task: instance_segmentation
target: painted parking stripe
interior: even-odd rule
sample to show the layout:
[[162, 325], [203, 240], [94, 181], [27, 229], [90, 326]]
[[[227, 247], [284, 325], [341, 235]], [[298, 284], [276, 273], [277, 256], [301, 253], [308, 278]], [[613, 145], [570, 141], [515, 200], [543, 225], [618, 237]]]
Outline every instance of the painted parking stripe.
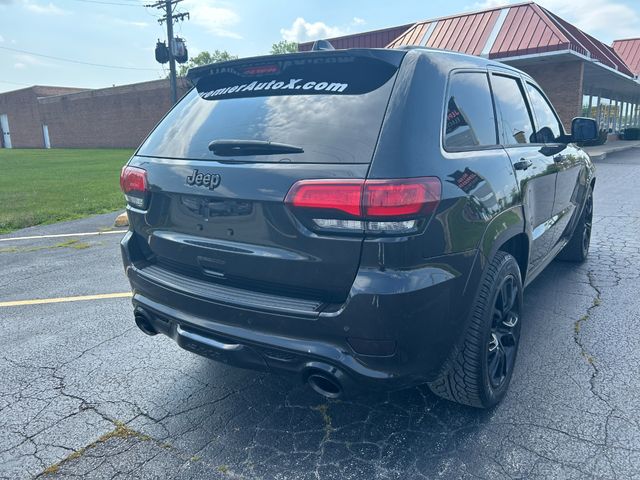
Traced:
[[0, 307], [8, 307], [32, 305], [58, 303], [71, 302], [95, 300], [119, 298], [130, 298], [133, 294], [130, 292], [120, 292], [122, 293], [98, 294], [94, 295], [62, 297], [43, 299], [24, 300], [0, 302]]
[[98, 232], [93, 232], [71, 233], [60, 234], [38, 235], [32, 236], [16, 237], [0, 238], [0, 242], [38, 239], [51, 238], [72, 237], [91, 236], [95, 236], [111, 234], [126, 233], [127, 230], [123, 229], [124, 230], [114, 230]]

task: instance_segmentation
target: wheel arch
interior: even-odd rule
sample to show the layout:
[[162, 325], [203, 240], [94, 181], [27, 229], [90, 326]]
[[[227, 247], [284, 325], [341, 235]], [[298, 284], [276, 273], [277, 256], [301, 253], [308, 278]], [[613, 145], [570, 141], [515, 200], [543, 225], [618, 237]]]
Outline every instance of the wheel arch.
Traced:
[[529, 254], [530, 250], [529, 243], [529, 237], [523, 232], [510, 238], [500, 245], [497, 250], [508, 253], [516, 259], [521, 273], [522, 284], [525, 284], [529, 261]]
[[498, 251], [504, 251], [514, 256], [516, 259], [520, 268], [523, 284], [527, 273], [529, 256], [530, 241], [525, 229], [525, 223], [524, 212], [522, 206], [516, 206], [502, 212], [493, 219], [487, 227], [480, 244], [480, 250], [487, 262], [491, 261]]

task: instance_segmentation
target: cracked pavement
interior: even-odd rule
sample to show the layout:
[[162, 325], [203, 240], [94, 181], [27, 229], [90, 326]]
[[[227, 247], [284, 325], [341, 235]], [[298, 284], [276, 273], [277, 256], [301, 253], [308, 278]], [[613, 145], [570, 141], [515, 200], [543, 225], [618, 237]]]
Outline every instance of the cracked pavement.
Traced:
[[[598, 164], [592, 246], [588, 261], [580, 266], [555, 262], [527, 289], [520, 352], [510, 390], [504, 402], [492, 411], [479, 411], [439, 400], [424, 387], [383, 394], [370, 394], [346, 401], [327, 401], [299, 383], [298, 379], [234, 369], [181, 350], [167, 337], [147, 337], [134, 326], [130, 301], [125, 298], [0, 308], [0, 478], [162, 478], [281, 479], [492, 478], [640, 479], [640, 333], [635, 322], [640, 305], [640, 192], [632, 179], [640, 175], [640, 149], [613, 154]], [[120, 234], [81, 238], [87, 248], [53, 248], [61, 239], [40, 239], [0, 244], [0, 301], [128, 291], [117, 247]], [[88, 231], [109, 226], [115, 215], [104, 215], [82, 220], [23, 230], [13, 236]], [[43, 247], [16, 252], [4, 247]]]

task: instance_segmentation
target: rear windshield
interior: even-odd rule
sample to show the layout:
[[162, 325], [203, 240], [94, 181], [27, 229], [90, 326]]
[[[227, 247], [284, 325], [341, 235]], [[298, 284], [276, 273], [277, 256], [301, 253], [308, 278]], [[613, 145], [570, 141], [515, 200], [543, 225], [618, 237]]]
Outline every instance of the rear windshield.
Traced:
[[[277, 66], [245, 67], [241, 75], [234, 71], [215, 72], [195, 80], [196, 85], [165, 118], [140, 147], [137, 155], [181, 159], [256, 162], [327, 163], [370, 163], [398, 67], [367, 58], [329, 64]], [[290, 145], [304, 149], [303, 153], [244, 155], [237, 158], [216, 155], [209, 150], [209, 143], [215, 140], [265, 141]]]

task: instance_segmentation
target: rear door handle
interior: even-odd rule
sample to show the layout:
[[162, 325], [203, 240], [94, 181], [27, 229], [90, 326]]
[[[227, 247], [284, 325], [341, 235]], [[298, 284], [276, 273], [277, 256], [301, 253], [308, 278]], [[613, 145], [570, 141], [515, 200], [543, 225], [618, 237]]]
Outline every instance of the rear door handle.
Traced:
[[532, 161], [528, 159], [521, 158], [520, 161], [514, 163], [514, 168], [517, 170], [526, 170], [533, 165]]
[[565, 155], [559, 154], [555, 156], [554, 155], [553, 159], [555, 163], [560, 163], [565, 161], [566, 159]]

